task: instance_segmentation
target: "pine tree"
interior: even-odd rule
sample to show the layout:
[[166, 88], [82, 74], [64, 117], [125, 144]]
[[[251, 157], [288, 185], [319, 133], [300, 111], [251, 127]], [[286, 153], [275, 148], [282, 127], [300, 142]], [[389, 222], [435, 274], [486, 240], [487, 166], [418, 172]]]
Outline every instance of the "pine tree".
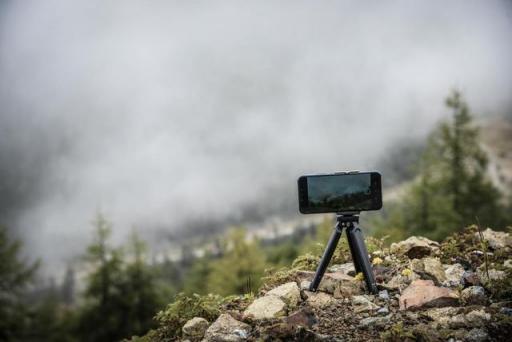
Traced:
[[211, 271], [208, 277], [208, 290], [213, 293], [224, 295], [248, 293], [254, 291], [258, 288], [265, 264], [264, 256], [260, 247], [258, 241], [246, 241], [246, 230], [242, 228], [238, 228], [230, 231], [226, 240], [223, 245], [223, 256], [219, 259], [212, 262]]
[[404, 202], [404, 215], [405, 225], [412, 234], [421, 234], [434, 238], [441, 238], [454, 231], [474, 222], [478, 218], [483, 224], [501, 228], [499, 225], [503, 224], [504, 210], [500, 203], [501, 195], [486, 176], [487, 156], [480, 146], [478, 127], [474, 125], [469, 107], [458, 91], [454, 91], [446, 100], [446, 105], [452, 112], [452, 120], [441, 123], [429, 138], [427, 146], [419, 165], [419, 175], [418, 179], [411, 189]]

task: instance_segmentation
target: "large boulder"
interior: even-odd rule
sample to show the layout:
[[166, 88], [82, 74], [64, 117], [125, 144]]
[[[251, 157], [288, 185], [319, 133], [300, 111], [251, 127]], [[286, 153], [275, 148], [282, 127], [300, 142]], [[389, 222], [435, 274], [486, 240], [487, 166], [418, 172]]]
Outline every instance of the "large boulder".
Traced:
[[287, 304], [290, 309], [296, 307], [300, 300], [300, 292], [299, 288], [295, 282], [290, 282], [279, 286], [266, 293], [267, 297], [271, 295], [279, 297], [282, 300]]
[[426, 257], [422, 259], [416, 259], [412, 260], [411, 265], [413, 271], [418, 274], [424, 279], [429, 279], [433, 280], [435, 284], [439, 285], [447, 280], [443, 267], [439, 259], [430, 257]]
[[[494, 231], [488, 228], [482, 232], [484, 239], [488, 241], [489, 247], [494, 250], [501, 249], [507, 247], [512, 247], [512, 238], [509, 233], [504, 232], [500, 232]], [[475, 233], [478, 238], [480, 233]]]
[[182, 327], [183, 337], [192, 341], [197, 341], [201, 340], [204, 336], [209, 324], [207, 320], [203, 318], [199, 317], [195, 317], [184, 323], [186, 324]]
[[413, 310], [422, 308], [435, 307], [452, 306], [458, 304], [458, 294], [454, 291], [448, 288], [440, 287], [435, 286], [432, 280], [415, 280], [404, 290], [399, 299], [399, 304], [400, 310]]
[[204, 338], [204, 341], [209, 342], [234, 342], [243, 341], [247, 339], [249, 335], [251, 329], [249, 325], [239, 321], [235, 320], [231, 315], [227, 314], [221, 314], [218, 318], [206, 331]]
[[276, 318], [281, 317], [286, 315], [286, 303], [280, 298], [276, 296], [272, 295], [267, 295], [262, 297], [258, 298], [251, 303], [244, 312], [244, 316], [252, 318], [257, 320], [268, 319]]
[[428, 239], [424, 237], [412, 236], [405, 240], [397, 243], [393, 243], [390, 248], [390, 251], [395, 254], [403, 255], [407, 255], [410, 259], [416, 258], [420, 258], [431, 255], [439, 249], [439, 243]]

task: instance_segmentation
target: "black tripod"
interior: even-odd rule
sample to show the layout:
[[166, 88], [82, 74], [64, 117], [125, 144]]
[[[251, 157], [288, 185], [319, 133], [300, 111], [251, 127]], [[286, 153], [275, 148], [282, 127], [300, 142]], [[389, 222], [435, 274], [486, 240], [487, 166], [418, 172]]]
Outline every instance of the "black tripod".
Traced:
[[310, 291], [316, 291], [325, 272], [335, 250], [342, 233], [343, 228], [345, 228], [350, 249], [356, 273], [363, 273], [366, 283], [368, 291], [374, 294], [378, 292], [374, 276], [368, 255], [361, 229], [357, 225], [359, 221], [358, 211], [354, 213], [341, 213], [337, 215], [337, 222], [317, 269], [313, 280], [309, 287]]

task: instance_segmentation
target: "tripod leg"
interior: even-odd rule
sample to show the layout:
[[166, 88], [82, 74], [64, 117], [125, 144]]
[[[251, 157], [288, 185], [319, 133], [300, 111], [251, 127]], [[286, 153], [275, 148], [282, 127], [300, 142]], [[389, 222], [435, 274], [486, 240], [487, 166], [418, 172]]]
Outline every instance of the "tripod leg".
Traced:
[[347, 231], [347, 238], [353, 262], [356, 274], [362, 272], [361, 265], [358, 254], [356, 252], [357, 247], [353, 245], [355, 244], [354, 239], [350, 236], [349, 232], [350, 228], [348, 228]]
[[372, 293], [377, 293], [378, 291], [376, 283], [371, 264], [368, 257], [368, 253], [366, 247], [362, 233], [360, 228], [352, 226], [347, 229], [347, 237], [353, 254], [355, 267], [360, 269], [363, 274], [364, 275], [368, 291]]
[[316, 291], [332, 257], [337, 245], [341, 235], [341, 228], [339, 228], [339, 224], [337, 224], [330, 238], [323, 255], [317, 268], [313, 281], [311, 282], [309, 290], [315, 292]]

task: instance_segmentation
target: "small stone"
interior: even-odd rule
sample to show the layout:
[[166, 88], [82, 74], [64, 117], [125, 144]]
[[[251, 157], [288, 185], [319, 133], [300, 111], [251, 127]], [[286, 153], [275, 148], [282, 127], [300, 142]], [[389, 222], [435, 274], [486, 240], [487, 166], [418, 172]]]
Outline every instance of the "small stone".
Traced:
[[370, 300], [368, 296], [362, 295], [352, 296], [352, 304], [354, 307], [354, 312], [357, 313], [372, 311], [379, 309], [379, 307]]
[[489, 269], [487, 274], [485, 270], [485, 266], [483, 265], [477, 269], [477, 274], [483, 286], [487, 288], [491, 288], [493, 284], [493, 281], [497, 280], [501, 280], [505, 278], [505, 272], [500, 270], [493, 269]]
[[512, 268], [512, 259], [509, 259], [505, 261], [503, 265], [504, 265], [504, 267], [508, 268]]
[[246, 340], [249, 335], [250, 329], [251, 329], [249, 325], [242, 322], [236, 320], [228, 314], [221, 314], [217, 319], [206, 331], [204, 338], [204, 341], [210, 342], [225, 341], [235, 342], [242, 341]]
[[266, 295], [255, 300], [248, 306], [243, 315], [246, 317], [251, 317], [256, 320], [267, 319], [275, 318], [285, 316], [286, 312], [286, 306], [285, 302], [276, 296], [270, 295]]
[[414, 280], [403, 292], [400, 297], [399, 302], [400, 310], [404, 310], [408, 309], [413, 310], [425, 307], [439, 307], [456, 305], [458, 301], [458, 296], [456, 292], [448, 288], [438, 287], [434, 285], [433, 281], [429, 280]]
[[410, 259], [417, 258], [421, 258], [425, 256], [431, 255], [434, 251], [439, 249], [439, 243], [436, 242], [423, 237], [412, 236], [405, 240], [397, 243], [393, 243], [390, 248], [391, 253], [403, 255], [407, 255]]
[[485, 323], [491, 319], [491, 315], [483, 310], [474, 310], [465, 315], [465, 318], [467, 322], [467, 325], [470, 326], [476, 327], [485, 325]]
[[378, 297], [383, 300], [389, 300], [389, 294], [387, 290], [381, 290], [383, 291], [379, 291]]
[[305, 293], [307, 297], [306, 301], [309, 306], [320, 309], [331, 305], [337, 301], [330, 295], [322, 292], [315, 292], [305, 291]]
[[287, 317], [284, 318], [284, 321], [289, 324], [297, 326], [303, 326], [309, 328], [310, 328], [315, 324], [317, 323], [317, 320], [314, 314], [311, 309], [305, 308], [303, 308], [291, 314]]
[[334, 265], [329, 268], [329, 272], [338, 272], [351, 276], [355, 276], [355, 274], [356, 274], [354, 265], [351, 261], [350, 263], [347, 263]]
[[461, 291], [460, 300], [466, 305], [486, 305], [488, 301], [484, 288], [480, 286], [471, 286]]
[[466, 271], [463, 273], [462, 280], [462, 284], [467, 287], [468, 286], [472, 286], [479, 285], [481, 284], [479, 276], [474, 272], [470, 271]]
[[[512, 238], [509, 233], [504, 232], [500, 232], [494, 231], [488, 228], [482, 232], [483, 237], [488, 243], [490, 248], [494, 250], [501, 249], [507, 247], [512, 247]], [[479, 234], [478, 232], [474, 234], [479, 238]]]
[[388, 307], [383, 307], [379, 309], [378, 308], [377, 313], [380, 315], [386, 315], [390, 312], [389, 311]]
[[411, 263], [413, 271], [418, 274], [424, 279], [429, 279], [433, 280], [436, 285], [439, 285], [447, 279], [442, 265], [438, 258], [427, 257], [422, 259], [414, 259]]
[[485, 330], [480, 328], [476, 328], [472, 329], [467, 333], [465, 337], [465, 341], [472, 342], [482, 342], [487, 341], [489, 340], [489, 336]]
[[446, 286], [453, 287], [459, 286], [462, 282], [463, 275], [465, 271], [462, 265], [458, 263], [451, 265], [444, 265], [444, 273], [446, 277], [446, 280], [442, 282], [442, 285]]
[[388, 323], [390, 322], [392, 314], [387, 316], [381, 317], [371, 317], [365, 318], [360, 321], [359, 326], [360, 327], [364, 329], [368, 329], [379, 328], [384, 326]]
[[268, 296], [272, 295], [280, 298], [287, 304], [289, 308], [295, 308], [300, 300], [300, 290], [295, 282], [290, 282], [279, 286], [266, 293], [267, 297]]
[[311, 281], [306, 280], [302, 280], [300, 283], [300, 290], [309, 290], [311, 283]]
[[184, 337], [189, 339], [193, 341], [201, 340], [204, 336], [209, 324], [207, 320], [203, 318], [199, 317], [194, 317], [185, 323], [185, 324], [182, 328], [182, 330]]

